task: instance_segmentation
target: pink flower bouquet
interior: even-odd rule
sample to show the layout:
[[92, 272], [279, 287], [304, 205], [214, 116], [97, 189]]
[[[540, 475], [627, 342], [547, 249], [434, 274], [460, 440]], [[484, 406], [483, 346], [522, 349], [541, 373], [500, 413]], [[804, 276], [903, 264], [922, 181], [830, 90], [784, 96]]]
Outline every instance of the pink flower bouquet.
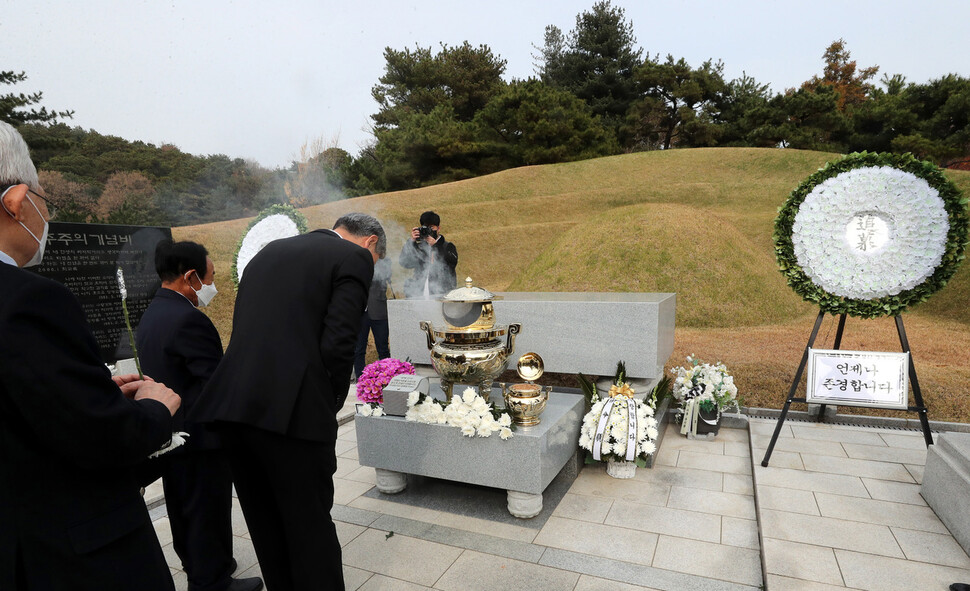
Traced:
[[415, 369], [410, 363], [391, 358], [387, 358], [375, 362], [365, 367], [358, 379], [356, 393], [358, 400], [368, 403], [383, 403], [382, 393], [383, 389], [395, 376], [403, 374], [415, 374]]

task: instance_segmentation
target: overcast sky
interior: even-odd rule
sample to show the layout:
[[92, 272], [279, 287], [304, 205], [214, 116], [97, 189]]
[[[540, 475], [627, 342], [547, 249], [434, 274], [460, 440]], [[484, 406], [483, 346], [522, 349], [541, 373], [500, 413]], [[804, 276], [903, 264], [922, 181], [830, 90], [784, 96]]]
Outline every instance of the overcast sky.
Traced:
[[[385, 46], [397, 49], [485, 43], [507, 62], [506, 79], [534, 76], [534, 45], [542, 45], [544, 26], [554, 24], [566, 33], [574, 27], [576, 15], [592, 7], [593, 0], [388, 1], [232, 0], [0, 0], [0, 70], [26, 71], [28, 82], [0, 88], [0, 93], [43, 90], [45, 107], [76, 112], [68, 123], [133, 140], [172, 144], [197, 155], [220, 153], [255, 160], [268, 167], [288, 165], [304, 142], [322, 138], [326, 145], [339, 137], [339, 145], [354, 155], [371, 139], [368, 117], [378, 109], [369, 92], [383, 73]], [[694, 67], [709, 58], [723, 59], [728, 80], [746, 73], [779, 92], [822, 72], [821, 54], [832, 41], [842, 38], [860, 67], [880, 65], [880, 74], [902, 74], [915, 83], [953, 73], [970, 77], [970, 0], [818, 0], [811, 2], [740, 0], [692, 1], [614, 0], [633, 24], [639, 46], [651, 54], [682, 56]]]

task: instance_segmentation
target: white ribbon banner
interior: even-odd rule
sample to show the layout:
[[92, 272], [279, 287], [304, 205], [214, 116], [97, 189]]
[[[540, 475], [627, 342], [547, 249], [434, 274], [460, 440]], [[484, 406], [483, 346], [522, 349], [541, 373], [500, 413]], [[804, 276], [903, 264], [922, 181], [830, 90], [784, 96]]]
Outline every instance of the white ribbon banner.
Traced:
[[605, 404], [599, 420], [594, 438], [592, 452], [594, 460], [601, 461], [601, 451], [602, 441], [605, 434], [605, 430], [607, 425], [612, 411], [612, 407], [615, 399], [611, 397]]
[[628, 432], [626, 456], [625, 459], [628, 461], [634, 461], [636, 456], [637, 430], [636, 402], [631, 398], [627, 398], [628, 418]]
[[[602, 457], [601, 450], [603, 441], [616, 398], [612, 397], [606, 402], [600, 416], [594, 438], [592, 452], [594, 460], [601, 461]], [[636, 402], [632, 399], [627, 397], [626, 402], [628, 413], [628, 433], [625, 457], [626, 461], [634, 461], [636, 457], [637, 429], [638, 425], [636, 413]]]
[[695, 404], [696, 399], [692, 398], [685, 401], [684, 414], [682, 421], [681, 434], [687, 435], [688, 433], [696, 435], [696, 430], [697, 418], [699, 414], [697, 405]]

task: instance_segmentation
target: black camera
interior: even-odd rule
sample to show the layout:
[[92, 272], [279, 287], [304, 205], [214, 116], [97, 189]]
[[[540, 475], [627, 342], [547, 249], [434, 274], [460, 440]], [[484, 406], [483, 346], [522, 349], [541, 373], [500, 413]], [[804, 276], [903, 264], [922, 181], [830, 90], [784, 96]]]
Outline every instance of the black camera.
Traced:
[[437, 232], [428, 226], [422, 226], [418, 228], [419, 234], [419, 240], [428, 237], [437, 238]]

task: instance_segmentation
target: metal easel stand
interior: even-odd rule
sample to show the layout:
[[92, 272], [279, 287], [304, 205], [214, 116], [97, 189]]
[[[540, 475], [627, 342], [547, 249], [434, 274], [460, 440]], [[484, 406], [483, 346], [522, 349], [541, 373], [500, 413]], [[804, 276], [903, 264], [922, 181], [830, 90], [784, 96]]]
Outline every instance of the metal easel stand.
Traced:
[[[776, 442], [792, 402], [807, 403], [806, 398], [794, 396], [806, 366], [810, 350], [815, 343], [825, 312], [820, 310], [814, 326], [775, 428], [761, 465], [767, 467]], [[916, 405], [908, 407], [906, 411], [918, 413], [919, 418], [925, 441], [927, 446], [932, 445], [933, 441], [927, 414], [927, 409], [923, 400], [912, 355], [901, 315], [895, 315], [895, 321], [903, 352], [909, 353], [909, 377], [913, 392]], [[840, 349], [847, 314], [841, 314], [833, 348], [836, 350]], [[825, 405], [820, 405], [820, 411], [818, 417], [819, 422], [824, 421]]]

